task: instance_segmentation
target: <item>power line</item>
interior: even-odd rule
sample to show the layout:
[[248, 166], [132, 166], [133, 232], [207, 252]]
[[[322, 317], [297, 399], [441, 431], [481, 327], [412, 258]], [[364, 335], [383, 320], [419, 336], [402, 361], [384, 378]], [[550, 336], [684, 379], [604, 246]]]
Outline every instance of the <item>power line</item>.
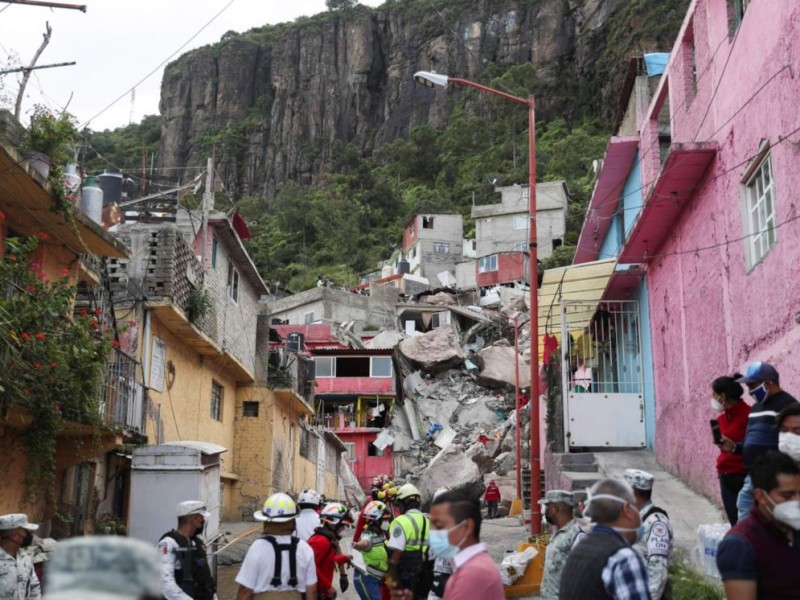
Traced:
[[152, 76], [172, 58], [182, 50], [213, 22], [235, 2], [235, 0], [229, 0], [229, 2], [197, 31], [185, 42], [171, 54], [168, 56], [153, 69], [110, 103], [82, 124], [81, 128], [87, 127], [89, 123], [99, 116], [103, 114], [118, 102], [129, 95], [134, 89]]

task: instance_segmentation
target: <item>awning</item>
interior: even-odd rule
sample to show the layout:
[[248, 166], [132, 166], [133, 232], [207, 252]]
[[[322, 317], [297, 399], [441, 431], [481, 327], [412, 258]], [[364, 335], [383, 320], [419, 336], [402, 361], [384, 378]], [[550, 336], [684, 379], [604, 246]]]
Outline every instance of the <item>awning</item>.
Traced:
[[695, 189], [704, 176], [717, 151], [716, 145], [707, 143], [674, 144], [666, 161], [632, 228], [618, 259], [620, 263], [644, 263], [654, 256], [673, 229], [673, 225], [686, 204], [690, 202], [693, 197]]
[[[561, 331], [561, 300], [593, 302], [595, 307], [602, 299], [616, 265], [616, 259], [609, 259], [600, 261], [589, 262], [545, 271], [539, 293], [539, 327], [540, 349], [542, 337], [547, 334], [559, 336]], [[594, 308], [586, 308], [588, 312], [587, 323], [594, 312]]]

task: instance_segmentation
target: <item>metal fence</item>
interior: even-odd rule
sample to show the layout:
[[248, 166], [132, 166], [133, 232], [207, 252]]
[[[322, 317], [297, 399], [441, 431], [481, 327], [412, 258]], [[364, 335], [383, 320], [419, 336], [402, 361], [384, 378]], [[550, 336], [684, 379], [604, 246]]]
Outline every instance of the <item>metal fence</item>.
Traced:
[[140, 364], [132, 357], [118, 349], [114, 349], [105, 374], [100, 394], [100, 410], [106, 423], [115, 427], [119, 427], [144, 434], [145, 424], [145, 396], [142, 381], [143, 374]]

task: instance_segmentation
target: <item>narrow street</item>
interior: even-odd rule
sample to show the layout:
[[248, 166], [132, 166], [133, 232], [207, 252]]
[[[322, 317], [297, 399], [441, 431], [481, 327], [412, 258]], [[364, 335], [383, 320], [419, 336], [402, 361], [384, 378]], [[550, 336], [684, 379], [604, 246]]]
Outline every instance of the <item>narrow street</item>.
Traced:
[[[517, 544], [527, 536], [527, 527], [520, 526], [518, 518], [501, 518], [492, 520], [483, 520], [481, 531], [482, 541], [486, 544], [495, 563], [499, 565], [505, 555], [516, 550]], [[235, 580], [243, 557], [252, 542], [256, 539], [256, 534], [244, 540], [221, 555], [218, 571], [218, 600], [235, 600], [237, 587]], [[238, 532], [245, 531], [254, 525], [250, 522], [224, 524], [224, 530], [233, 532], [232, 539]], [[342, 600], [358, 600], [358, 596], [352, 585], [352, 569], [347, 573], [351, 584], [346, 592], [337, 596]], [[343, 540], [349, 542], [351, 533]], [[539, 596], [531, 596], [526, 598], [533, 598]]]

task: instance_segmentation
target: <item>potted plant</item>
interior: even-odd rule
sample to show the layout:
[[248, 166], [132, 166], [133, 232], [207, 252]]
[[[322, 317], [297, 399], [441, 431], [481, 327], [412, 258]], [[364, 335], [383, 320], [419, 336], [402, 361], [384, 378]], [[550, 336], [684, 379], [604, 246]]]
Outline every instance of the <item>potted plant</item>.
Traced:
[[53, 164], [62, 165], [70, 160], [78, 130], [73, 116], [65, 111], [55, 114], [46, 107], [41, 105], [35, 105], [33, 112], [30, 125], [26, 131], [23, 141], [23, 152], [31, 165], [47, 179], [49, 172], [49, 167]]

